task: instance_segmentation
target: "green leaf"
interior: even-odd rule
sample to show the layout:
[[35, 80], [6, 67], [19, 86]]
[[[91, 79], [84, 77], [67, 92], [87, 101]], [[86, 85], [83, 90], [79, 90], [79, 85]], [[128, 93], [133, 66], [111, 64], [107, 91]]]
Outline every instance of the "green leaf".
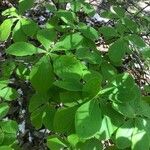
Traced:
[[101, 88], [101, 78], [100, 78], [95, 77], [91, 78], [87, 81], [86, 82], [83, 86], [82, 92], [83, 90], [83, 95], [84, 97], [88, 97], [90, 99], [96, 96], [100, 90]]
[[117, 103], [113, 103], [112, 106], [116, 111], [129, 118], [135, 118], [136, 114], [136, 113], [133, 107], [128, 103], [121, 103], [123, 104]]
[[119, 17], [115, 12], [115, 10], [114, 12], [112, 8], [110, 12], [110, 10], [107, 10], [101, 13], [101, 15], [103, 18], [114, 19], [116, 20], [120, 18]]
[[[108, 117], [106, 125], [107, 125], [107, 128], [110, 127], [110, 131], [114, 131], [124, 123], [124, 119], [123, 116], [113, 109], [111, 103], [106, 103], [106, 99], [102, 99], [100, 100], [101, 104], [101, 109], [103, 114]], [[107, 129], [106, 132], [104, 127], [104, 131], [102, 130], [104, 132], [103, 134], [104, 138], [106, 138], [105, 135], [105, 131], [107, 134]], [[111, 126], [109, 126], [110, 122], [112, 126], [112, 128], [111, 130]], [[102, 135], [101, 133], [100, 138]]]
[[139, 104], [134, 106], [137, 107], [136, 112], [138, 115], [143, 115], [145, 117], [150, 118], [150, 106], [147, 102], [143, 101], [140, 99], [138, 103]]
[[21, 23], [22, 22], [18, 21], [15, 26], [12, 32], [12, 35], [14, 42], [23, 42], [27, 41], [27, 37], [23, 31], [22, 31], [21, 27]]
[[83, 143], [80, 142], [77, 146], [77, 149], [82, 150], [103, 150], [103, 147], [100, 141], [97, 139], [91, 138], [93, 139], [87, 140]]
[[46, 106], [44, 113], [45, 111], [45, 115], [43, 119], [43, 124], [45, 127], [46, 128], [50, 130], [50, 131], [53, 130], [54, 130], [54, 125], [53, 125], [55, 113], [56, 113], [56, 109], [52, 106], [47, 105], [47, 108]]
[[101, 64], [102, 60], [102, 59], [101, 55], [97, 52], [93, 51], [88, 51], [90, 50], [83, 48], [78, 49], [76, 51], [76, 55], [78, 59], [80, 59], [84, 60], [89, 63], [94, 64]]
[[59, 10], [59, 12], [58, 10], [56, 14], [61, 20], [62, 18], [62, 22], [63, 21], [67, 24], [75, 24], [73, 23], [77, 21], [75, 14], [72, 12], [64, 10]]
[[0, 127], [0, 146], [3, 142], [4, 138], [4, 133], [2, 129]]
[[[4, 135], [4, 139], [2, 145], [10, 145], [10, 146], [15, 144], [16, 142], [17, 144], [17, 133], [6, 133], [5, 131]], [[14, 150], [14, 149], [13, 148], [13, 150]]]
[[[53, 63], [54, 71], [56, 74], [58, 76], [63, 79], [69, 80], [67, 79], [69, 78], [80, 79], [82, 77], [85, 67], [80, 61], [75, 58], [76, 57], [63, 55], [61, 56], [56, 59], [55, 60]], [[73, 76], [70, 76], [71, 75]]]
[[129, 30], [124, 24], [123, 25], [121, 21], [117, 21], [119, 22], [115, 25], [116, 29], [116, 30], [119, 34], [124, 36], [125, 34], [129, 32]]
[[82, 84], [78, 81], [73, 79], [71, 80], [57, 81], [54, 82], [54, 85], [59, 87], [60, 88], [70, 91], [82, 91]]
[[38, 29], [38, 26], [33, 20], [29, 19], [22, 19], [20, 20], [21, 24], [21, 28], [22, 30], [26, 35], [31, 37], [35, 35]]
[[134, 32], [132, 33], [137, 33], [138, 29], [138, 24], [132, 19], [125, 17], [122, 22], [124, 23], [122, 24], [126, 24], [125, 25], [129, 31]]
[[52, 51], [56, 51], [65, 50], [65, 51], [69, 50], [73, 50], [79, 47], [79, 45], [80, 47], [83, 39], [83, 37], [78, 31], [77, 33], [73, 33], [66, 35], [62, 36], [58, 42], [57, 42], [52, 50]]
[[7, 19], [3, 21], [3, 22], [0, 26], [0, 39], [1, 43], [2, 41], [6, 41], [8, 38], [11, 32], [11, 28], [13, 24], [14, 20], [15, 19]]
[[97, 71], [93, 70], [89, 70], [85, 71], [83, 78], [83, 79], [85, 82], [85, 83], [94, 78], [96, 78], [100, 80], [98, 81], [102, 81], [102, 77], [103, 78], [101, 74]]
[[18, 95], [17, 91], [14, 89], [10, 87], [6, 87], [0, 90], [0, 97], [7, 101], [11, 101], [17, 99]]
[[88, 138], [92, 137], [100, 130], [101, 126], [102, 119], [101, 116], [101, 112], [98, 102], [96, 100], [92, 100], [90, 101], [89, 101], [85, 103], [79, 107], [76, 113], [75, 120], [75, 124], [76, 132], [80, 139], [81, 138]]
[[117, 17], [123, 18], [125, 16], [125, 12], [126, 12], [122, 7], [118, 6], [113, 6], [112, 8], [113, 10], [111, 11], [119, 16]]
[[76, 144], [78, 143], [80, 139], [79, 138], [76, 134], [72, 134], [68, 136], [67, 139], [67, 140], [72, 147], [75, 148]]
[[78, 27], [78, 30], [87, 38], [93, 41], [97, 40], [99, 37], [98, 31], [97, 31], [92, 27], [85, 25], [87, 24], [81, 23], [80, 23]]
[[31, 113], [31, 121], [33, 125], [36, 129], [40, 129], [42, 126], [43, 118], [45, 117], [46, 113], [45, 114], [46, 105], [43, 105], [41, 106]]
[[36, 129], [40, 129], [42, 126], [42, 125], [46, 126], [44, 127], [50, 130], [53, 130], [53, 123], [55, 111], [55, 108], [49, 105], [51, 104], [48, 103], [49, 97], [47, 95], [37, 94], [36, 95], [32, 95], [34, 96], [30, 99], [29, 111], [31, 112], [31, 121], [33, 125]]
[[103, 34], [104, 37], [108, 38], [109, 37], [110, 38], [119, 36], [118, 35], [118, 33], [117, 33], [115, 28], [111, 27], [108, 27], [104, 26], [100, 28], [99, 31], [102, 35]]
[[132, 44], [138, 48], [144, 48], [146, 45], [142, 38], [140, 36], [133, 34], [131, 36], [130, 34], [127, 38]]
[[8, 146], [0, 146], [0, 150], [14, 150], [14, 149]]
[[47, 145], [49, 149], [54, 150], [58, 150], [63, 149], [67, 147], [68, 146], [57, 137], [48, 137], [47, 141]]
[[93, 17], [96, 12], [95, 11], [94, 7], [90, 4], [86, 2], [82, 2], [81, 8], [82, 8], [85, 13], [92, 17]]
[[63, 92], [60, 92], [59, 97], [60, 95], [60, 101], [63, 103], [70, 103], [75, 102], [75, 103], [79, 100], [81, 99], [81, 93], [79, 92], [74, 92], [67, 91]]
[[16, 69], [16, 75], [21, 79], [25, 80], [29, 80], [29, 76], [30, 70], [27, 64], [19, 64]]
[[137, 119], [135, 123], [135, 127], [132, 137], [132, 150], [139, 150], [143, 149], [145, 150], [149, 150], [150, 145], [149, 142], [149, 137], [148, 133], [144, 130], [145, 128], [143, 122], [141, 122], [141, 119]]
[[4, 116], [5, 117], [9, 110], [9, 105], [6, 103], [0, 103], [0, 118], [1, 120]]
[[101, 65], [101, 71], [104, 79], [106, 80], [110, 80], [117, 74], [117, 70], [114, 66], [109, 63], [105, 62], [104, 61]]
[[114, 64], [115, 62], [115, 65], [120, 65], [122, 62], [123, 56], [124, 58], [126, 51], [127, 53], [129, 48], [128, 47], [128, 43], [122, 39], [119, 39], [113, 43], [109, 48], [108, 55], [110, 59]]
[[53, 29], [42, 29], [38, 31], [37, 36], [38, 41], [45, 47], [45, 49], [49, 50], [47, 49], [49, 49], [51, 44], [53, 43], [51, 42], [54, 42], [56, 38], [56, 31]]
[[5, 78], [10, 78], [10, 77], [12, 74], [15, 68], [16, 67], [15, 62], [14, 62], [10, 60], [8, 60], [4, 61], [4, 63], [2, 64], [2, 68], [4, 68], [2, 71], [2, 76]]
[[113, 91], [109, 96], [109, 99], [113, 101], [116, 101], [120, 103], [124, 103], [134, 100], [138, 99], [136, 95], [139, 94], [140, 96], [140, 92], [138, 86], [134, 83], [134, 79], [127, 73], [122, 74], [118, 75], [115, 77], [115, 81], [114, 79], [111, 84], [115, 87]]
[[71, 3], [71, 9], [73, 12], [77, 12], [80, 11], [81, 7], [81, 1], [73, 1], [69, 2]]
[[47, 103], [49, 99], [48, 95], [46, 94], [37, 93], [33, 95], [32, 96], [30, 100], [29, 99], [30, 104], [29, 102], [29, 108], [28, 106], [29, 109], [30, 114], [31, 113], [35, 110], [42, 105]]
[[8, 85], [9, 81], [5, 79], [1, 79], [0, 77], [0, 90], [4, 88]]
[[9, 121], [1, 121], [0, 124], [1, 129], [2, 127], [3, 132], [7, 133], [16, 134], [18, 129], [18, 126], [16, 122], [12, 120], [7, 120]]
[[140, 51], [142, 54], [144, 58], [148, 58], [149, 60], [150, 56], [150, 47], [145, 47], [141, 49], [140, 50]]
[[39, 49], [37, 48], [33, 45], [29, 43], [23, 42], [17, 42], [13, 44], [6, 49], [6, 53], [11, 55], [18, 56], [26, 56], [35, 54], [39, 52]]
[[134, 129], [134, 125], [132, 120], [130, 120], [126, 121], [121, 127], [120, 126], [116, 133], [116, 143], [118, 147], [118, 148], [123, 149], [124, 149], [131, 146], [131, 142], [132, 136]]
[[34, 0], [19, 0], [19, 12], [22, 14], [33, 6], [34, 2]]
[[30, 79], [33, 86], [38, 92], [43, 93], [47, 92], [50, 87], [52, 86], [54, 79], [53, 71], [49, 56], [45, 56], [41, 58], [35, 65], [32, 69], [30, 75]]
[[9, 8], [3, 11], [2, 14], [4, 16], [14, 17], [18, 17], [18, 13], [16, 8], [12, 6], [10, 7], [12, 8]]
[[106, 140], [111, 138], [112, 135], [116, 129], [113, 125], [110, 117], [109, 117], [105, 115], [103, 118], [101, 128], [98, 134], [100, 134], [100, 138], [104, 140], [105, 138]]
[[75, 121], [75, 115], [77, 108], [77, 106], [73, 106], [75, 107], [65, 108], [63, 108], [57, 111], [54, 118], [54, 128], [56, 132], [68, 134], [73, 133], [75, 130], [75, 125], [74, 127]]

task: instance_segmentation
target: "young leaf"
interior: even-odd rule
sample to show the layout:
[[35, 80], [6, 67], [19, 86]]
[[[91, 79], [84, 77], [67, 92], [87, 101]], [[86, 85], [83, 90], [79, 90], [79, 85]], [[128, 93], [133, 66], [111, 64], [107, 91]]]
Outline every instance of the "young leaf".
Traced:
[[50, 60], [49, 56], [45, 56], [41, 58], [33, 67], [30, 74], [30, 79], [32, 84], [35, 89], [36, 90], [40, 93], [46, 93], [51, 86], [52, 86], [54, 79], [53, 70]]
[[29, 43], [23, 42], [17, 42], [13, 44], [6, 49], [6, 53], [11, 54], [9, 55], [20, 56], [26, 56], [35, 54], [39, 52], [39, 49], [33, 45]]
[[76, 132], [79, 137], [80, 138], [84, 138], [86, 139], [92, 137], [100, 130], [101, 126], [102, 119], [101, 114], [102, 116], [101, 112], [98, 102], [95, 100], [90, 100], [79, 107], [76, 113], [75, 120], [75, 126]]

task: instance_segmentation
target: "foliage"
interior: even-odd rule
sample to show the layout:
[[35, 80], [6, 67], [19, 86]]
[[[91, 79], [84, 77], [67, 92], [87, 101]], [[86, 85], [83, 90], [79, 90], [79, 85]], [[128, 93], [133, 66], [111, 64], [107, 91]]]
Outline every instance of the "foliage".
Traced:
[[[113, 11], [103, 12], [103, 16], [115, 20], [115, 25], [111, 27], [107, 26], [98, 27], [89, 25], [79, 18], [79, 13], [83, 13], [90, 18], [95, 12], [94, 8], [89, 4], [83, 1], [75, 1], [65, 0], [61, 2], [70, 2], [71, 6], [71, 10], [66, 10], [47, 3], [43, 4], [53, 14], [43, 26], [39, 26], [35, 21], [25, 16], [25, 12], [35, 5], [33, 0], [20, 0], [17, 8], [13, 7], [6, 9], [2, 14], [4, 19], [0, 27], [0, 41], [12, 40], [5, 50], [7, 58], [1, 65], [2, 72], [0, 78], [0, 150], [13, 150], [18, 149], [19, 141], [16, 134], [19, 133], [17, 121], [13, 120], [9, 118], [12, 101], [20, 101], [22, 96], [18, 90], [23, 84], [27, 83], [28, 89], [22, 89], [23, 94], [27, 92], [27, 105], [32, 125], [36, 130], [45, 129], [51, 131], [47, 137], [47, 147], [52, 150], [66, 149], [99, 150], [103, 149], [102, 141], [111, 140], [114, 144], [114, 149], [150, 150], [150, 115], [149, 96], [143, 95], [141, 89], [136, 83], [132, 75], [124, 71], [122, 72], [117, 69], [123, 65], [125, 57], [133, 54], [137, 50], [145, 61], [149, 61], [150, 48], [143, 40], [140, 36], [141, 29], [135, 21], [131, 19], [121, 7], [117, 6], [113, 6]], [[102, 36], [109, 46], [108, 51], [104, 54], [98, 50], [95, 42]], [[144, 90], [150, 93], [150, 88], [147, 84]], [[18, 79], [12, 83], [14, 77]], [[19, 87], [13, 86], [16, 82]]]

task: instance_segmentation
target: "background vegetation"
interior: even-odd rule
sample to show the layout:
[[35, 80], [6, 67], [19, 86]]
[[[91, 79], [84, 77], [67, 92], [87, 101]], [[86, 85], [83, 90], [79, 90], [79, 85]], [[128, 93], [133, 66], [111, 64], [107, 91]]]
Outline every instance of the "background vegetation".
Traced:
[[0, 33], [0, 134], [0, 150], [48, 150], [61, 150], [65, 149], [72, 150], [146, 150], [150, 150], [150, 49], [150, 3], [146, 1], [129, 1], [110, 0], [96, 1], [72, 0], [40, 0], [36, 1], [32, 0], [1, 0]]

